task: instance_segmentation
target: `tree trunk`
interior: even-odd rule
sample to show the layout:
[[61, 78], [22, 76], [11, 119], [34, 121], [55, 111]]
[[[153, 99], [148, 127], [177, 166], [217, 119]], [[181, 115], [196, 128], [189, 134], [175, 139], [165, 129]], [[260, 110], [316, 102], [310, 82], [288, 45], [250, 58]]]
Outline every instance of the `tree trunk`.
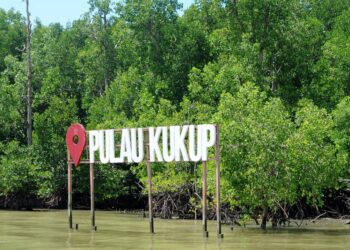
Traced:
[[272, 228], [275, 228], [273, 229], [277, 228], [278, 223], [276, 211], [272, 217]]
[[264, 57], [266, 44], [266, 40], [268, 36], [268, 32], [270, 24], [270, 9], [268, 5], [265, 5], [264, 10], [264, 14], [263, 33], [263, 37], [261, 37], [259, 52], [259, 62], [261, 66], [262, 67], [263, 67]]
[[239, 24], [241, 30], [240, 31], [241, 35], [243, 33], [245, 33], [245, 31], [244, 26], [239, 14], [238, 9], [238, 0], [232, 0], [232, 2], [234, 14], [236, 16], [238, 24]]
[[30, 19], [29, 4], [29, 0], [26, 0], [26, 4], [27, 24], [27, 39], [26, 43], [27, 61], [27, 80], [28, 78], [27, 87], [27, 128], [26, 126], [27, 142], [28, 146], [32, 145], [32, 129], [33, 131], [32, 125], [33, 127], [32, 118], [32, 105], [33, 97], [32, 76], [32, 72], [31, 51], [31, 24]]
[[104, 60], [104, 66], [103, 64], [104, 70], [104, 90], [107, 91], [109, 83], [109, 69], [108, 50], [108, 44], [109, 40], [105, 40], [106, 37], [105, 36], [107, 33], [107, 24], [108, 26], [107, 19], [107, 13], [104, 13], [103, 16], [103, 36], [104, 40], [102, 42], [103, 49], [104, 55], [103, 62]]
[[261, 229], [264, 229], [265, 231], [266, 228], [268, 216], [268, 210], [267, 206], [264, 206], [263, 211], [263, 215], [261, 225]]

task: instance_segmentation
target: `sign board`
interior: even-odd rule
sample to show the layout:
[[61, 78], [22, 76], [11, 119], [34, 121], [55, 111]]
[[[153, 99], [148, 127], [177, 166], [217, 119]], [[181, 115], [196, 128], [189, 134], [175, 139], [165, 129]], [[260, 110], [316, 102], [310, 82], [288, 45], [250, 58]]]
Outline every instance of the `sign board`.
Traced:
[[[66, 134], [68, 174], [68, 214], [69, 228], [73, 229], [72, 208], [72, 163], [77, 166], [81, 163], [90, 163], [90, 168], [91, 224], [93, 230], [97, 229], [95, 222], [94, 187], [94, 163], [139, 163], [146, 160], [147, 166], [148, 188], [148, 203], [150, 227], [150, 232], [154, 233], [153, 219], [152, 200], [151, 162], [202, 162], [203, 167], [202, 198], [202, 208], [203, 230], [204, 236], [208, 238], [206, 208], [207, 190], [207, 172], [206, 163], [208, 160], [208, 152], [209, 148], [215, 146], [216, 175], [216, 206], [217, 232], [219, 237], [223, 237], [221, 230], [220, 195], [220, 161], [219, 126], [210, 124], [195, 125], [150, 127], [146, 128], [133, 128], [98, 130], [85, 131], [85, 128], [80, 124], [72, 124], [68, 129]], [[80, 160], [84, 150], [87, 149], [88, 155], [88, 159]], [[86, 144], [88, 138], [87, 148]]]
[[[121, 134], [120, 141], [115, 140], [115, 130], [93, 130], [89, 131], [89, 162], [94, 164], [97, 159], [102, 163], [141, 163], [145, 158], [145, 145], [147, 145], [145, 138], [144, 131], [147, 131], [148, 138], [149, 162], [163, 162], [190, 161], [194, 162], [203, 161], [207, 161], [208, 157], [208, 148], [212, 147], [215, 143], [215, 125], [187, 125], [183, 126], [157, 127], [150, 127], [145, 129], [141, 128], [128, 128], [122, 129]], [[120, 151], [116, 150], [120, 144]]]

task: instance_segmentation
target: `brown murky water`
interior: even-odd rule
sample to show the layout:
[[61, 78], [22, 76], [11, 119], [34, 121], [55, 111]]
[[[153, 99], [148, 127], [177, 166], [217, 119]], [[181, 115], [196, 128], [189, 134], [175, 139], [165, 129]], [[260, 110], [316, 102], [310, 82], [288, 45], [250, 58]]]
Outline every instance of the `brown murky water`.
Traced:
[[215, 222], [209, 222], [209, 228], [210, 234], [208, 239], [202, 237], [201, 221], [181, 220], [155, 220], [155, 228], [156, 234], [150, 235], [148, 231], [148, 220], [137, 215], [126, 215], [113, 212], [98, 211], [96, 214], [98, 231], [94, 232], [90, 231], [90, 216], [89, 211], [74, 211], [73, 216], [74, 223], [79, 223], [79, 231], [72, 231], [67, 229], [67, 211], [24, 212], [0, 211], [0, 250], [13, 249], [164, 249], [168, 250], [177, 249], [265, 249], [273, 250], [278, 249], [350, 249], [350, 225], [345, 225], [343, 221], [326, 219], [320, 220], [315, 224], [310, 223], [299, 228], [295, 226], [273, 230], [263, 231], [252, 225], [245, 228], [236, 227], [232, 232], [228, 226], [223, 226], [224, 239], [217, 239], [215, 232]]

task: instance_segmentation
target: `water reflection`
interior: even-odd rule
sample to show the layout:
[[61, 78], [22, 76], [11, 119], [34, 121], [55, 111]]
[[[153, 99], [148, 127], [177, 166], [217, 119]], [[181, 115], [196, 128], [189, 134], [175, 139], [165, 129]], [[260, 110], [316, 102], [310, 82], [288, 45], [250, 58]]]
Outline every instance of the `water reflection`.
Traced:
[[72, 244], [71, 241], [72, 237], [72, 233], [70, 229], [68, 229], [67, 238], [66, 244], [67, 248], [71, 248]]
[[95, 230], [91, 230], [90, 236], [91, 235], [90, 239], [89, 244], [92, 249], [95, 249], [95, 235], [96, 231]]
[[149, 248], [149, 250], [153, 250], [154, 235], [152, 235], [154, 234], [150, 235], [149, 240], [150, 238], [149, 242], [148, 250]]
[[207, 238], [204, 238], [203, 236], [202, 245], [202, 250], [207, 250]]
[[222, 238], [218, 238], [217, 241], [217, 249], [220, 250], [221, 248], [221, 244], [223, 240]]

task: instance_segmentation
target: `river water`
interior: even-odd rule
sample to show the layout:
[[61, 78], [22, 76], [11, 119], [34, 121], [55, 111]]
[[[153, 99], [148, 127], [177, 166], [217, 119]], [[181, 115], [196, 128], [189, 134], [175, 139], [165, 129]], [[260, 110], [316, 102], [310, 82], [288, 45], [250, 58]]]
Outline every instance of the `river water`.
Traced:
[[253, 225], [249, 225], [245, 228], [236, 227], [231, 231], [230, 227], [223, 225], [224, 239], [218, 239], [215, 232], [216, 226], [215, 222], [210, 221], [208, 227], [210, 234], [208, 239], [202, 237], [202, 226], [201, 221], [185, 220], [155, 220], [155, 234], [150, 236], [148, 220], [137, 215], [118, 214], [114, 212], [96, 211], [97, 232], [90, 231], [90, 216], [89, 211], [73, 211], [73, 222], [79, 224], [79, 230], [67, 230], [67, 211], [54, 211], [17, 212], [11, 211], [0, 211], [0, 250], [15, 249], [118, 249], [163, 249], [167, 250], [178, 249], [267, 249], [271, 250], [278, 249], [350, 249], [350, 225], [345, 225], [344, 221], [327, 219], [319, 220], [315, 223], [308, 222], [298, 229], [294, 223], [291, 227], [274, 230], [270, 229], [263, 231]]

